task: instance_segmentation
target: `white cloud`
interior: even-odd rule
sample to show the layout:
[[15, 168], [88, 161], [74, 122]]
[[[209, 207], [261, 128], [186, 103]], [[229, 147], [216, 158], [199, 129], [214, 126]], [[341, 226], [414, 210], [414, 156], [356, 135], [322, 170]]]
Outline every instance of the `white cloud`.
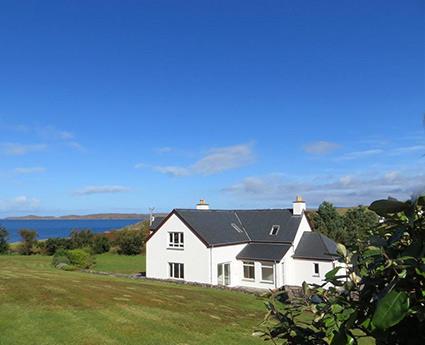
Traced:
[[44, 144], [31, 144], [11, 143], [0, 143], [0, 152], [7, 155], [11, 155], [15, 156], [29, 154], [27, 153], [42, 151], [46, 149], [48, 145]]
[[139, 169], [149, 167], [153, 170], [162, 173], [174, 176], [184, 176], [197, 174], [204, 175], [210, 175], [220, 173], [225, 171], [239, 168], [247, 165], [251, 163], [255, 160], [252, 148], [253, 144], [249, 143], [225, 147], [215, 148], [210, 149], [202, 158], [190, 165], [186, 166], [161, 166], [149, 165], [142, 163], [137, 164], [135, 167]]
[[190, 174], [190, 170], [186, 168], [177, 166], [156, 166], [152, 168], [154, 170], [161, 173], [165, 174], [179, 177], [182, 176], [186, 176]]
[[161, 154], [165, 153], [169, 153], [175, 150], [171, 147], [165, 146], [167, 147], [159, 147], [154, 149], [155, 152]]
[[337, 159], [341, 160], [351, 160], [364, 158], [380, 154], [384, 152], [382, 149], [369, 149], [367, 150], [351, 152], [347, 153]]
[[327, 141], [317, 141], [304, 146], [304, 151], [311, 154], [319, 155], [323, 155], [331, 152], [340, 147], [340, 145], [336, 143]]
[[40, 204], [40, 200], [26, 196], [18, 196], [16, 197], [11, 199], [5, 200], [0, 200], [0, 211], [5, 212], [23, 212], [27, 211], [28, 212], [36, 210], [39, 206]]
[[324, 200], [330, 201], [339, 206], [350, 206], [360, 204], [367, 205], [374, 200], [379, 199], [386, 198], [390, 196], [402, 199], [408, 199], [411, 195], [425, 192], [425, 174], [421, 173], [405, 173], [391, 171], [378, 175], [374, 174], [351, 176], [342, 176], [329, 179], [329, 177], [316, 177], [308, 179], [302, 181], [298, 179], [294, 178], [271, 175], [255, 177], [249, 177], [234, 185], [224, 189], [224, 191], [241, 199], [246, 200], [253, 200], [267, 202], [279, 202], [283, 204], [297, 195], [302, 195], [310, 205], [316, 206]]
[[47, 170], [43, 167], [22, 167], [14, 169], [16, 170], [13, 171], [18, 174], [28, 174], [39, 173], [43, 173]]
[[130, 188], [124, 186], [116, 185], [105, 185], [101, 186], [88, 186], [74, 192], [73, 194], [79, 196], [97, 194], [118, 193], [129, 192]]

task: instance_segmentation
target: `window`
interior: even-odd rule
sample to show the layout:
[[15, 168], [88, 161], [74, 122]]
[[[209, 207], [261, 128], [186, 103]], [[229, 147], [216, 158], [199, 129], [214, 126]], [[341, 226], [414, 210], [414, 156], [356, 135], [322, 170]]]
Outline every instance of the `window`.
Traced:
[[279, 231], [280, 227], [279, 225], [273, 225], [271, 231], [270, 230], [270, 235], [277, 235], [278, 231]]
[[243, 261], [243, 275], [244, 279], [253, 280], [255, 280], [255, 269], [254, 262], [249, 261], [245, 261], [244, 263]]
[[319, 276], [320, 275], [319, 272], [319, 265], [318, 263], [314, 263], [314, 274], [315, 276]]
[[262, 263], [261, 265], [262, 279], [263, 282], [273, 283], [274, 281], [274, 268], [273, 264], [266, 263]]
[[180, 279], [184, 279], [184, 264], [180, 263], [169, 263], [169, 274], [170, 278]]
[[183, 248], [184, 246], [184, 239], [183, 232], [169, 232], [169, 247], [174, 248]]

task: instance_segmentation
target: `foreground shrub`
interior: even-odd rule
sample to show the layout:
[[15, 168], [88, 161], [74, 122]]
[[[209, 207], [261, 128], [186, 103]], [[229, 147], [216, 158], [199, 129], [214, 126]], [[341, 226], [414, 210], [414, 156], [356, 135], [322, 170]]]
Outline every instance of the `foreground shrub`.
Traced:
[[129, 230], [118, 231], [117, 238], [115, 243], [118, 248], [118, 254], [125, 255], [137, 255], [141, 253], [143, 246], [145, 238], [143, 232], [138, 230], [135, 231]]
[[89, 268], [93, 266], [95, 262], [94, 258], [89, 251], [81, 249], [75, 249], [69, 250], [59, 249], [55, 254], [52, 259], [52, 265], [58, 268], [63, 269], [63, 265], [67, 265], [71, 266], [75, 268], [85, 269]]
[[[375, 228], [372, 235], [367, 239], [366, 243], [351, 251], [347, 250], [344, 245], [338, 245], [338, 251], [347, 268], [347, 272], [337, 267], [327, 273], [323, 285], [308, 285], [304, 283], [304, 293], [302, 297], [294, 299], [290, 304], [282, 302], [280, 298], [284, 292], [275, 292], [267, 303], [268, 314], [262, 328], [254, 334], [279, 344], [358, 344], [360, 339], [366, 335], [374, 339], [377, 345], [399, 345], [403, 344], [416, 345], [425, 344], [425, 195], [416, 200], [401, 202], [393, 199], [374, 201], [369, 208], [383, 218], [384, 222]], [[301, 323], [298, 317], [307, 312], [313, 312], [315, 317]]]
[[0, 254], [4, 254], [8, 252], [9, 251], [8, 236], [9, 235], [7, 231], [4, 227], [0, 226]]
[[111, 245], [110, 241], [107, 237], [103, 236], [96, 236], [93, 241], [92, 248], [93, 253], [96, 254], [100, 254], [105, 253], [110, 251]]
[[79, 268], [85, 269], [89, 268], [94, 265], [94, 258], [89, 251], [82, 249], [74, 249], [70, 250], [66, 250], [66, 255], [70, 261], [71, 264]]

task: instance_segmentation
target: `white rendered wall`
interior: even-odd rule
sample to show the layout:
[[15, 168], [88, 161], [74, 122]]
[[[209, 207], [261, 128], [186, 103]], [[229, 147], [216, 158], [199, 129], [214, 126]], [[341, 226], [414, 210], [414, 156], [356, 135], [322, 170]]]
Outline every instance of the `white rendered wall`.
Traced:
[[240, 286], [241, 274], [241, 268], [240, 270], [241, 261], [236, 260], [237, 254], [248, 244], [238, 244], [234, 245], [230, 245], [211, 248], [212, 270], [212, 285], [218, 285], [217, 272], [217, 265], [223, 263], [230, 263], [231, 281], [229, 286]]
[[[304, 281], [308, 283], [322, 284], [326, 273], [333, 269], [338, 263], [330, 261], [311, 260], [299, 259], [293, 259], [293, 268], [296, 272], [292, 285], [297, 286], [301, 286]], [[314, 273], [314, 265], [316, 262], [319, 266], [319, 273], [318, 275]]]
[[[209, 260], [209, 250], [189, 228], [174, 214], [157, 230], [157, 232], [147, 241], [146, 250], [146, 274], [148, 278], [165, 279], [169, 279], [169, 262], [184, 263], [184, 280], [192, 282], [206, 283], [210, 283]], [[184, 232], [184, 249], [168, 248], [169, 232]]]

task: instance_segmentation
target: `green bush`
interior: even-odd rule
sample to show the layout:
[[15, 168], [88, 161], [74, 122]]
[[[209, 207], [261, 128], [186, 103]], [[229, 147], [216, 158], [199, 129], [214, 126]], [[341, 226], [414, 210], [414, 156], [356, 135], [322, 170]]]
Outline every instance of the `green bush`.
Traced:
[[64, 255], [62, 256], [57, 256], [55, 255], [52, 260], [52, 265], [55, 267], [59, 267], [57, 266], [61, 264], [65, 264], [69, 265], [71, 263], [68, 257]]
[[4, 254], [8, 252], [9, 250], [8, 237], [8, 233], [6, 229], [4, 227], [0, 226], [0, 254]]
[[71, 249], [72, 244], [70, 239], [64, 238], [49, 238], [44, 242], [45, 252], [48, 255], [54, 255], [58, 249], [62, 248], [63, 249]]
[[90, 229], [85, 229], [81, 230], [73, 230], [70, 234], [70, 240], [72, 245], [72, 249], [75, 249], [87, 247], [91, 247], [93, 242], [94, 236]]
[[124, 230], [118, 232], [116, 241], [115, 242], [118, 248], [118, 253], [124, 255], [139, 255], [143, 247], [145, 237], [143, 232], [138, 230], [134, 231], [130, 230]]
[[66, 251], [66, 255], [70, 261], [71, 264], [79, 268], [85, 269], [89, 268], [94, 265], [94, 258], [91, 254], [91, 253], [86, 250], [80, 249], [71, 249], [73, 250], [68, 250]]
[[92, 246], [92, 250], [94, 254], [100, 254], [108, 252], [110, 250], [111, 246], [110, 240], [107, 237], [103, 236], [96, 236], [94, 240]]
[[53, 257], [52, 262], [53, 266], [57, 267], [62, 264], [61, 269], [65, 269], [63, 267], [64, 264], [78, 268], [85, 269], [89, 268], [93, 266], [95, 262], [94, 258], [89, 251], [82, 249], [75, 249], [69, 250], [59, 249]]

